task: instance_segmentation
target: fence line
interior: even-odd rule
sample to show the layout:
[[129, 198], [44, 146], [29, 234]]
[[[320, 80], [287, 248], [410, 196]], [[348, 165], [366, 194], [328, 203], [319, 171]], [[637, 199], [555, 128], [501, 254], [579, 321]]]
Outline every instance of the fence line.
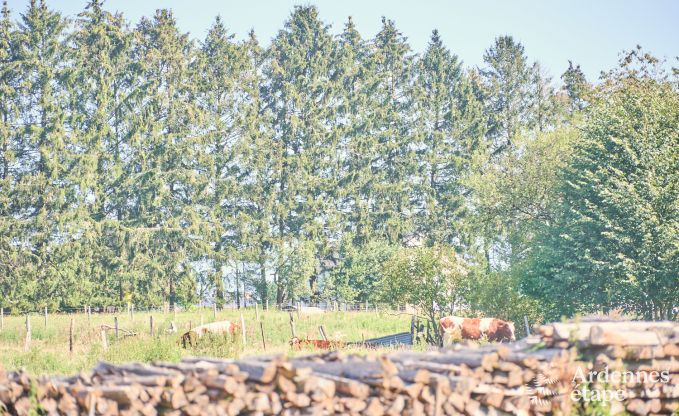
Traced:
[[[187, 308], [176, 305], [153, 306], [140, 308], [128, 302], [128, 304], [118, 306], [97, 306], [85, 305], [78, 307], [60, 307], [56, 309], [50, 309], [46, 307], [38, 307], [34, 309], [14, 309], [7, 307], [0, 308], [0, 326], [4, 324], [4, 318], [9, 316], [38, 315], [43, 315], [45, 324], [47, 327], [48, 315], [84, 313], [90, 318], [92, 314], [127, 315], [131, 318], [137, 313], [156, 313], [165, 314], [171, 312], [175, 313], [182, 312], [196, 312], [202, 310], [205, 305], [193, 305]], [[384, 303], [352, 302], [354, 303], [333, 301], [309, 302], [299, 301], [280, 305], [276, 304], [270, 305], [268, 301], [261, 305], [265, 311], [271, 309], [275, 310], [292, 311], [303, 310], [307, 308], [317, 308], [326, 311], [342, 311], [346, 312], [361, 311], [388, 310], [404, 311], [408, 308], [404, 305], [395, 306]], [[238, 309], [235, 303], [224, 304], [222, 308], [217, 308], [216, 304], [212, 304], [213, 319], [218, 311], [231, 310], [254, 309], [259, 312], [259, 303], [251, 302], [247, 306], [243, 305]]]

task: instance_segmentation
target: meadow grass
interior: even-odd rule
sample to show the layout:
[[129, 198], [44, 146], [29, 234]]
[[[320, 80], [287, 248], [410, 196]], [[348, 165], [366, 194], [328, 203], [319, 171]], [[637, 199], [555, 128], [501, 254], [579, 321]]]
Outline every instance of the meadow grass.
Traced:
[[[206, 323], [214, 321], [212, 310], [184, 312], [172, 313], [136, 313], [131, 317], [127, 314], [91, 314], [91, 321], [86, 314], [49, 315], [46, 327], [42, 315], [31, 315], [32, 342], [29, 351], [24, 351], [25, 327], [25, 316], [4, 316], [4, 328], [0, 333], [0, 365], [9, 371], [24, 368], [34, 375], [49, 374], [72, 374], [90, 369], [100, 360], [113, 363], [166, 361], [175, 362], [186, 356], [206, 356], [224, 358], [236, 358], [256, 355], [281, 353], [291, 355], [304, 354], [314, 352], [311, 348], [296, 352], [289, 347], [291, 332], [288, 312], [259, 310], [260, 319], [263, 324], [266, 350], [262, 343], [260, 326], [256, 319], [254, 307], [240, 310], [229, 309], [217, 311], [216, 320], [230, 320], [239, 324], [241, 312], [245, 320], [246, 344], [242, 343], [242, 334], [210, 337], [192, 348], [184, 349], [179, 342], [181, 334], [202, 321]], [[323, 324], [329, 339], [347, 342], [356, 341], [410, 330], [410, 317], [403, 315], [397, 315], [384, 311], [356, 312], [332, 312], [304, 314], [293, 313], [297, 335], [302, 338], [320, 339], [318, 327]], [[104, 351], [101, 336], [101, 325], [114, 327], [114, 316], [118, 316], [119, 328], [136, 332], [135, 336], [124, 337], [121, 330], [119, 338], [115, 339], [113, 330], [107, 330], [108, 351]], [[74, 318], [74, 351], [69, 353], [69, 322]], [[173, 319], [178, 329], [178, 333], [165, 333]], [[149, 333], [150, 315], [154, 321], [154, 336]], [[348, 352], [365, 352], [360, 347], [348, 348]]]

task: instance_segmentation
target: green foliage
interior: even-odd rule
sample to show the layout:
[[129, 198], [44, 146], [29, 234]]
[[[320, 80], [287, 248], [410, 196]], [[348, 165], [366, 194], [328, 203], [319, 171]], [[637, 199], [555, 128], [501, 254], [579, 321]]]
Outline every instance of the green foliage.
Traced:
[[524, 128], [530, 116], [531, 106], [531, 69], [522, 44], [517, 42], [510, 36], [501, 36], [496, 39], [493, 45], [484, 53], [484, 61], [487, 66], [481, 73], [483, 79], [485, 103], [488, 107], [490, 120], [489, 127], [489, 134], [493, 141], [491, 149], [494, 154], [499, 154], [506, 148], [511, 146], [514, 139]]
[[[253, 31], [240, 42], [218, 17], [203, 40], [195, 41], [179, 30], [171, 10], [160, 10], [131, 27], [121, 14], [106, 11], [102, 0], [92, 0], [73, 21], [48, 8], [44, 1], [32, 1], [16, 21], [5, 4], [0, 22], [0, 306], [14, 311], [133, 304], [140, 308], [168, 303], [190, 307], [198, 301], [242, 304], [245, 293], [260, 302], [401, 300], [419, 305], [433, 314], [453, 306], [471, 308], [469, 312], [538, 319], [542, 309], [550, 316], [621, 306], [649, 317], [671, 317], [677, 304], [676, 85], [659, 72], [654, 58], [639, 51], [627, 56], [623, 68], [609, 72], [597, 88], [591, 88], [577, 65], [569, 64], [559, 93], [553, 81], [511, 36], [498, 37], [484, 55], [484, 68], [466, 69], [434, 30], [424, 53], [417, 56], [394, 22], [385, 18], [374, 38], [363, 38], [350, 18], [339, 35], [334, 35], [314, 6], [295, 7], [268, 47], [261, 47]], [[443, 278], [443, 258], [464, 259], [475, 279]], [[498, 286], [509, 293], [504, 301], [497, 298]], [[636, 55], [652, 64], [635, 66]], [[403, 251], [405, 245], [422, 247]]]
[[655, 75], [657, 69], [655, 60], [634, 50], [623, 63], [620, 70], [610, 73], [597, 91], [589, 108], [584, 133], [574, 150], [572, 163], [563, 168], [563, 182], [559, 188], [561, 199], [554, 221], [544, 226], [536, 240], [530, 262], [526, 269], [526, 288], [548, 304], [550, 315], [583, 313], [620, 308], [629, 313], [637, 313], [648, 319], [673, 319], [676, 315], [679, 261], [679, 205], [677, 150], [679, 146], [679, 96], [674, 85]]
[[483, 315], [513, 321], [517, 329], [517, 338], [525, 334], [524, 321], [524, 316], [532, 323], [544, 322], [540, 303], [537, 299], [524, 295], [521, 289], [521, 281], [520, 277], [497, 272], [487, 273], [483, 271], [473, 270], [465, 281], [464, 294], [464, 300], [469, 306], [469, 316]]
[[[386, 263], [380, 291], [383, 301], [393, 304], [404, 303], [416, 306], [431, 322], [438, 322], [444, 312], [451, 309], [455, 305], [462, 300], [461, 294], [464, 281], [468, 273], [468, 267], [456, 252], [448, 246], [437, 245], [432, 247], [410, 248], [403, 248]], [[441, 336], [438, 325], [433, 325], [437, 341], [441, 343]]]
[[350, 235], [343, 240], [339, 253], [341, 258], [340, 264], [331, 271], [324, 289], [326, 296], [332, 299], [340, 299], [350, 302], [363, 302], [367, 301], [373, 303], [380, 300], [379, 283], [384, 279], [384, 266], [396, 252], [397, 248], [382, 240], [374, 240], [367, 242], [360, 246], [354, 244]]
[[530, 251], [536, 230], [543, 225], [553, 222], [555, 217], [555, 203], [558, 199], [559, 171], [568, 164], [577, 132], [575, 128], [562, 128], [552, 132], [540, 133], [534, 137], [518, 136], [514, 147], [496, 158], [495, 163], [486, 166], [465, 179], [465, 183], [473, 192], [472, 201], [476, 215], [469, 221], [480, 229], [485, 230], [486, 237], [509, 248], [507, 253], [498, 253], [499, 264], [512, 264], [523, 258]]
[[563, 88], [566, 92], [570, 100], [570, 105], [573, 110], [580, 110], [584, 109], [587, 103], [587, 97], [590, 91], [589, 85], [579, 65], [574, 65], [572, 61], [569, 61], [569, 68], [562, 74], [561, 78], [565, 84]]
[[437, 31], [433, 31], [428, 49], [416, 65], [416, 77], [414, 97], [415, 113], [417, 118], [414, 144], [417, 154], [416, 172], [413, 177], [415, 183], [413, 192], [416, 198], [414, 205], [418, 208], [415, 217], [415, 231], [430, 244], [444, 242], [450, 244], [460, 240], [462, 233], [462, 220], [466, 213], [464, 190], [461, 181], [470, 168], [473, 157], [484, 152], [484, 135], [486, 127], [486, 117], [483, 113], [483, 105], [474, 94], [474, 87], [463, 70], [457, 57], [444, 47]]

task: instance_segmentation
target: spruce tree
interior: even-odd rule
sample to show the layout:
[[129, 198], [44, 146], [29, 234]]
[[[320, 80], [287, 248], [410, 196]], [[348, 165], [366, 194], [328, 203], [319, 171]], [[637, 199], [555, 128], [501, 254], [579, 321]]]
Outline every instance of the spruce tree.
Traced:
[[74, 32], [70, 37], [66, 54], [72, 64], [67, 72], [67, 82], [69, 93], [69, 127], [74, 132], [78, 150], [74, 155], [73, 173], [77, 173], [79, 194], [77, 218], [81, 230], [79, 239], [81, 251], [76, 257], [80, 265], [82, 275], [89, 278], [82, 281], [81, 290], [87, 289], [85, 301], [90, 304], [94, 301], [120, 304], [129, 299], [132, 286], [129, 262], [124, 253], [130, 248], [125, 246], [125, 232], [120, 223], [121, 215], [126, 203], [125, 197], [119, 194], [120, 183], [123, 178], [124, 150], [128, 142], [127, 135], [129, 120], [124, 109], [124, 98], [129, 92], [129, 55], [131, 39], [122, 16], [105, 11], [101, 0], [92, 0], [78, 17]]
[[76, 202], [74, 179], [70, 174], [71, 157], [69, 143], [70, 138], [65, 130], [66, 108], [64, 82], [63, 40], [66, 23], [60, 14], [49, 9], [44, 2], [31, 1], [26, 12], [21, 17], [17, 34], [16, 68], [21, 75], [19, 118], [24, 124], [17, 138], [17, 164], [22, 167], [16, 171], [15, 181], [16, 229], [21, 237], [22, 257], [27, 260], [17, 270], [17, 286], [26, 283], [23, 302], [35, 305], [55, 307], [61, 301], [69, 303], [76, 282], [75, 270], [62, 266], [70, 260], [69, 250], [77, 245], [75, 231], [69, 217]]
[[483, 149], [484, 119], [482, 104], [475, 98], [470, 81], [465, 74], [457, 57], [445, 48], [436, 29], [432, 34], [429, 46], [416, 66], [415, 119], [415, 139], [417, 167], [414, 207], [418, 235], [426, 236], [428, 243], [460, 243], [462, 218], [466, 209], [463, 186], [461, 180], [468, 170], [473, 156]]
[[[334, 113], [334, 102], [332, 76], [332, 56], [335, 49], [334, 41], [327, 27], [319, 18], [316, 7], [296, 7], [284, 27], [273, 41], [269, 51], [269, 60], [264, 70], [267, 79], [263, 97], [272, 116], [277, 166], [277, 192], [274, 210], [274, 225], [277, 237], [276, 262], [280, 265], [275, 273], [277, 288], [277, 302], [281, 303], [289, 299], [291, 288], [299, 286], [285, 279], [286, 274], [281, 271], [291, 261], [308, 264], [312, 259], [291, 259], [291, 247], [306, 247], [295, 254], [313, 255], [317, 259], [323, 257], [328, 228], [333, 217], [331, 196], [327, 192], [334, 179], [330, 173], [336, 141], [336, 136], [329, 125]], [[315, 275], [311, 273], [306, 276], [313, 292]], [[315, 250], [308, 250], [307, 241], [317, 244]]]
[[522, 44], [516, 41], [510, 36], [497, 37], [492, 47], [486, 50], [483, 58], [486, 66], [481, 72], [485, 89], [484, 94], [490, 123], [488, 132], [492, 142], [491, 148], [494, 155], [502, 153], [506, 148], [511, 147], [513, 141], [530, 122], [532, 102], [531, 92], [532, 84], [532, 72]]
[[246, 223], [239, 216], [239, 207], [232, 202], [249, 196], [244, 193], [243, 184], [248, 181], [250, 166], [244, 158], [245, 136], [248, 129], [245, 115], [252, 103], [246, 91], [246, 81], [253, 65], [248, 52], [248, 44], [236, 44], [218, 16], [208, 33], [206, 40], [202, 43], [195, 66], [196, 83], [198, 87], [197, 95], [204, 133], [201, 146], [204, 150], [197, 155], [202, 172], [208, 177], [203, 192], [204, 198], [201, 205], [212, 209], [201, 209], [201, 216], [205, 216], [213, 252], [210, 259], [213, 263], [215, 294], [216, 300], [220, 306], [225, 296], [224, 272], [229, 269], [236, 280], [233, 287], [238, 295], [237, 303], [240, 303], [240, 282], [239, 263], [251, 260], [247, 233], [242, 232]]
[[18, 221], [15, 215], [19, 213], [18, 198], [15, 179], [20, 169], [18, 158], [21, 154], [18, 137], [19, 133], [20, 91], [20, 78], [21, 74], [17, 67], [17, 28], [11, 19], [10, 12], [6, 1], [3, 1], [0, 25], [0, 94], [3, 98], [0, 102], [0, 295], [0, 306], [5, 308], [16, 305], [24, 294], [19, 284], [19, 275], [17, 271], [23, 269], [23, 264], [27, 259], [21, 249], [15, 243], [20, 236], [17, 232]]
[[134, 292], [136, 303], [158, 304], [165, 300], [172, 305], [179, 301], [186, 302], [193, 299], [195, 286], [190, 261], [202, 244], [194, 237], [201, 235], [202, 219], [198, 214], [194, 199], [203, 179], [197, 169], [196, 157], [201, 148], [200, 136], [193, 130], [199, 113], [193, 100], [194, 88], [190, 63], [194, 54], [193, 46], [187, 35], [179, 32], [174, 18], [169, 10], [158, 10], [152, 19], [143, 18], [134, 32], [136, 38], [130, 58], [135, 62], [133, 91], [135, 111], [131, 127], [130, 148], [133, 155], [126, 166], [125, 193], [128, 200], [128, 207], [123, 219], [124, 226], [130, 228], [134, 254], [132, 261], [136, 276]]
[[337, 201], [338, 207], [343, 213], [343, 218], [346, 225], [343, 231], [352, 235], [353, 243], [360, 246], [366, 243], [371, 238], [373, 230], [373, 215], [371, 205], [372, 198], [373, 170], [372, 162], [379, 151], [376, 137], [371, 134], [370, 124], [372, 116], [372, 98], [367, 89], [374, 83], [375, 71], [369, 59], [370, 55], [369, 46], [357, 30], [353, 21], [350, 17], [338, 38], [335, 60], [335, 76], [338, 83], [337, 132], [340, 138], [338, 152], [338, 178]]
[[414, 57], [405, 38], [398, 30], [393, 21], [383, 18], [382, 27], [371, 44], [371, 52], [368, 58], [369, 70], [373, 72], [368, 78], [365, 92], [371, 98], [365, 109], [368, 113], [365, 123], [366, 134], [375, 138], [374, 144], [366, 149], [373, 158], [370, 164], [371, 176], [367, 199], [368, 208], [373, 218], [370, 222], [373, 226], [373, 234], [385, 238], [392, 243], [399, 242], [412, 231], [410, 200], [412, 193], [411, 181], [415, 172], [414, 149], [411, 145], [412, 135], [412, 98]]
[[567, 94], [570, 101], [570, 105], [571, 111], [583, 110], [585, 108], [587, 101], [587, 95], [590, 88], [585, 76], [579, 65], [574, 65], [572, 61], [569, 60], [569, 68], [561, 75], [561, 79], [564, 83], [563, 88]]

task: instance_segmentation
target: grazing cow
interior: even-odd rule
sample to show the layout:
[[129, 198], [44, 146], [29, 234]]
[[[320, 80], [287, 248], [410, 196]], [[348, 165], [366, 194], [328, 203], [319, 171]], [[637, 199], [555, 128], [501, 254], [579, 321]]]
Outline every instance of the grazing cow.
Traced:
[[442, 318], [440, 321], [441, 328], [444, 333], [444, 338], [448, 339], [447, 334], [455, 333], [459, 331], [459, 335], [462, 339], [477, 340], [485, 337], [490, 341], [515, 341], [514, 324], [515, 323], [494, 318], [467, 318], [451, 316]]
[[302, 346], [311, 346], [318, 349], [334, 349], [341, 348], [344, 344], [339, 341], [322, 340], [308, 339], [301, 339], [297, 337], [293, 337], [289, 343], [291, 347], [297, 350], [301, 350]]
[[206, 334], [234, 334], [239, 327], [240, 326], [230, 321], [218, 321], [195, 327], [183, 334], [181, 339], [182, 345], [185, 348], [196, 345], [197, 340], [201, 338]]

